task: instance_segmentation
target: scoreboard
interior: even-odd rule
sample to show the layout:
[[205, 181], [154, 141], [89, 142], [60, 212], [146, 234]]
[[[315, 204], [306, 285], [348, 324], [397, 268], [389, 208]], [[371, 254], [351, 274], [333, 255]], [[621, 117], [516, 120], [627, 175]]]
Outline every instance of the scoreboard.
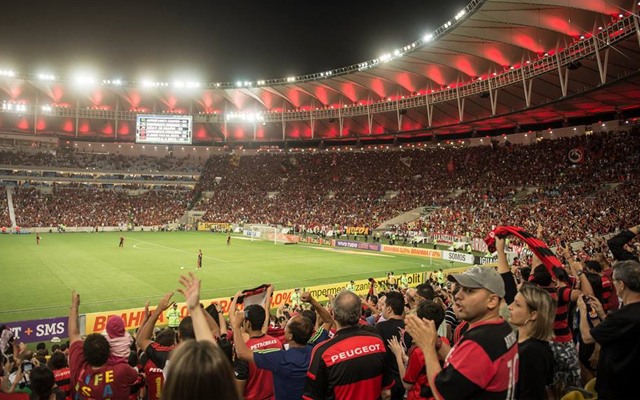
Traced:
[[186, 144], [188, 145], [192, 143], [192, 115], [154, 115], [138, 114], [136, 121], [136, 143], [159, 144]]

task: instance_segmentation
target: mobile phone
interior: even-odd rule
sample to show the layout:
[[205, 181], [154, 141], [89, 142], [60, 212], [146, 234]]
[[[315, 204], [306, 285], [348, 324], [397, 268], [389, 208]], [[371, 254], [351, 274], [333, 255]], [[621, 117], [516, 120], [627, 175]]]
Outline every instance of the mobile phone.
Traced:
[[33, 363], [32, 363], [28, 361], [24, 361], [23, 363], [22, 361], [21, 368], [23, 372], [26, 372], [31, 371], [33, 368]]
[[562, 239], [560, 243], [562, 248], [565, 248], [566, 246], [566, 242], [563, 240]]

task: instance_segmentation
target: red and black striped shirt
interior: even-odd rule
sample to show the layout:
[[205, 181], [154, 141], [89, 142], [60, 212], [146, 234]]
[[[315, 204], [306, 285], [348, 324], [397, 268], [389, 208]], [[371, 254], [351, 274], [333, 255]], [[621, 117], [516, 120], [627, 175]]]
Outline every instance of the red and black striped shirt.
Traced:
[[469, 399], [510, 400], [514, 399], [516, 386], [518, 379], [518, 349], [517, 338], [510, 325], [501, 318], [499, 320], [482, 322], [471, 325], [458, 342], [451, 350], [445, 361], [444, 368], [436, 375], [433, 390], [437, 393], [439, 398], [447, 400]]
[[540, 287], [548, 292], [557, 303], [556, 313], [553, 326], [554, 330], [554, 336], [553, 341], [561, 343], [572, 342], [572, 335], [569, 327], [568, 316], [568, 307], [571, 301], [571, 293], [572, 289], [568, 287], [560, 287], [551, 286], [547, 287]]
[[382, 339], [379, 335], [362, 330], [357, 327], [350, 327], [339, 330], [333, 338], [321, 343], [314, 349], [306, 380], [303, 398], [308, 400], [313, 399], [342, 399], [375, 400], [379, 398], [383, 389], [388, 389], [394, 384], [390, 366], [387, 362], [385, 346]]
[[70, 369], [68, 367], [60, 369], [53, 371], [56, 385], [65, 393], [66, 399], [71, 399], [70, 392]]

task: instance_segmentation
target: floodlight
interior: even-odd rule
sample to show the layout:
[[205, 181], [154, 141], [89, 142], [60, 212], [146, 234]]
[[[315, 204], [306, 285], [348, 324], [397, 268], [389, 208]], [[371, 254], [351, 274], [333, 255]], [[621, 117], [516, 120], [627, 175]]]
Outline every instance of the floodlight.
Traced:
[[433, 34], [428, 34], [423, 37], [423, 41], [428, 42], [430, 42], [433, 38]]

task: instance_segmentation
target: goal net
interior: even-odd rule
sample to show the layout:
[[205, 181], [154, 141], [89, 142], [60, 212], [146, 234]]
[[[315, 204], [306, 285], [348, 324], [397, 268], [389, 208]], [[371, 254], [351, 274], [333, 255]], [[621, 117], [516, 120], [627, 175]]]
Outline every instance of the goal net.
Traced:
[[252, 241], [269, 241], [275, 244], [297, 244], [299, 240], [298, 236], [279, 233], [277, 228], [269, 225], [259, 224], [251, 224], [247, 225], [244, 225], [243, 234], [250, 237]]

